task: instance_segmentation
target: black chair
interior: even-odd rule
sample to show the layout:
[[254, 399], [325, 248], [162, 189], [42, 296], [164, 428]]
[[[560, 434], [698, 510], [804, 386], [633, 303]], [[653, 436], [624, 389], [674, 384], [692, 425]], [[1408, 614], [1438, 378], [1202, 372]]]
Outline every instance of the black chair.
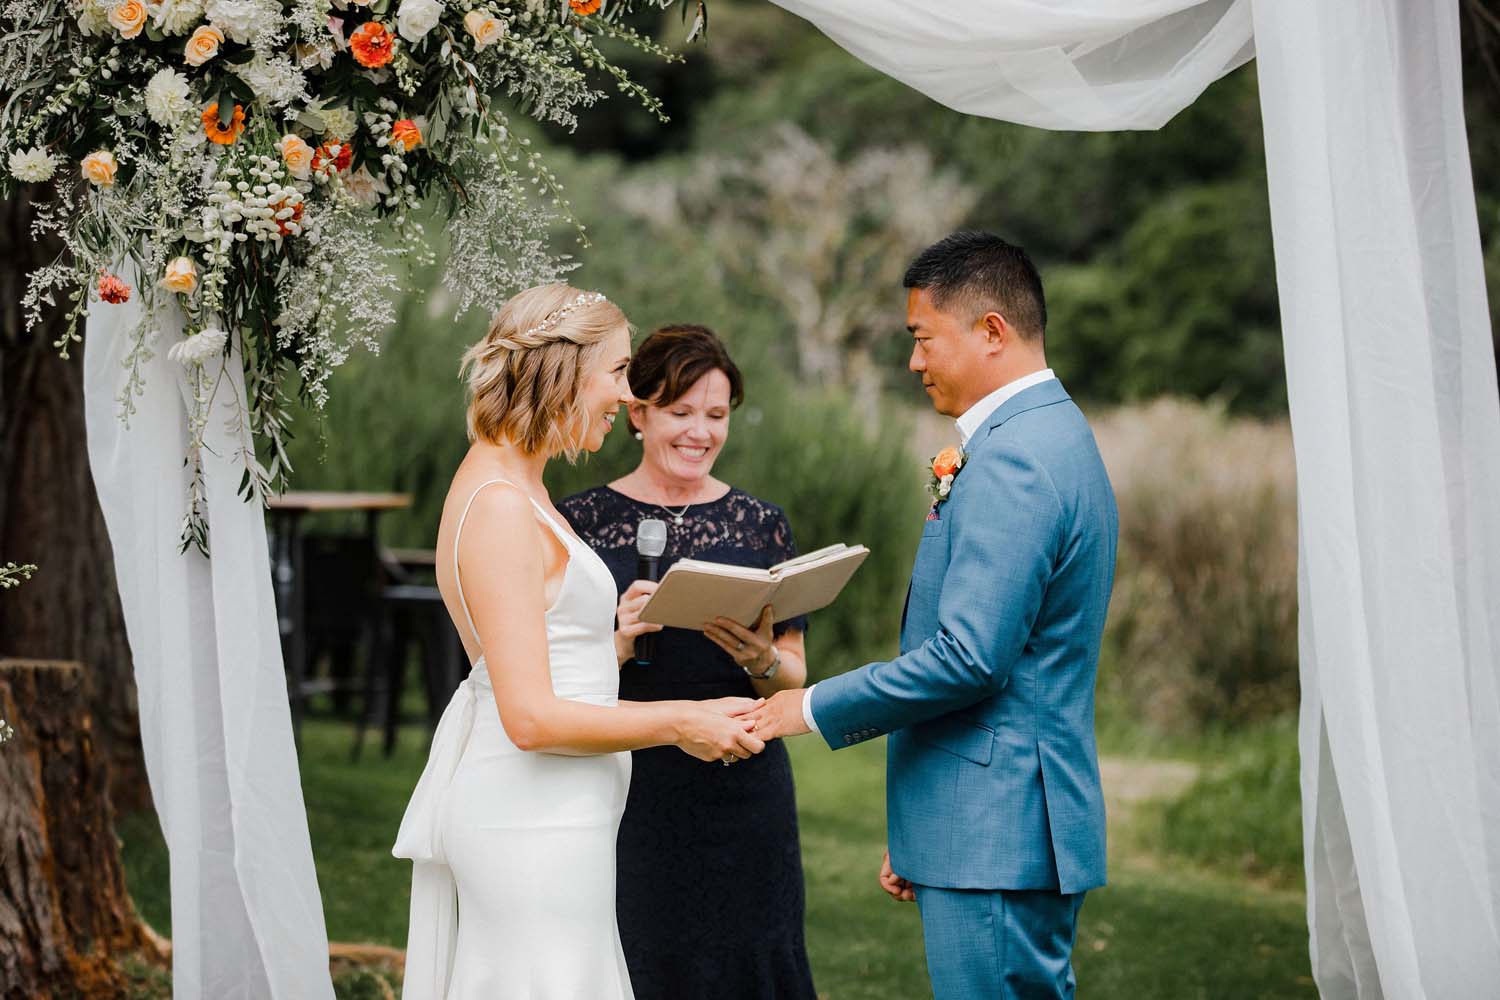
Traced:
[[331, 697], [336, 715], [347, 715], [355, 698], [368, 691], [366, 676], [378, 657], [379, 638], [384, 614], [380, 599], [388, 579], [373, 538], [357, 535], [306, 535], [300, 537], [304, 601], [307, 675], [293, 697], [304, 701], [324, 692]]
[[410, 656], [415, 653], [421, 668], [429, 734], [435, 729], [442, 712], [467, 673], [467, 656], [432, 577], [432, 554], [423, 550], [386, 550], [380, 554], [386, 582], [379, 593], [380, 625], [376, 647], [378, 654], [372, 657], [366, 675], [365, 713], [358, 722], [353, 753], [356, 759], [361, 754], [366, 729], [373, 724], [382, 728], [384, 756], [392, 754], [401, 718], [400, 708]]

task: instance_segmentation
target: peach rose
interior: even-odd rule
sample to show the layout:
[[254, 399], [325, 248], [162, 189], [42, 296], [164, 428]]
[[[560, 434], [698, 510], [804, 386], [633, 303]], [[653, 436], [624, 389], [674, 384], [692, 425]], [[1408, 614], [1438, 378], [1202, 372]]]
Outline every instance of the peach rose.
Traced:
[[198, 267], [190, 257], [180, 256], [168, 261], [160, 283], [173, 293], [190, 294], [198, 287]]
[[953, 475], [958, 470], [961, 459], [961, 453], [957, 447], [950, 446], [943, 449], [934, 459], [932, 465], [933, 474], [939, 479]]
[[83, 177], [98, 188], [113, 185], [118, 166], [116, 159], [110, 151], [98, 150], [87, 155], [81, 162], [81, 172]]
[[310, 176], [314, 155], [312, 147], [300, 137], [294, 134], [287, 134], [278, 142], [277, 147], [289, 172], [296, 178], [305, 179]]
[[391, 145], [397, 147], [403, 152], [409, 151], [422, 143], [422, 137], [419, 127], [410, 119], [401, 119], [392, 126]]
[[219, 29], [211, 25], [201, 25], [194, 32], [186, 44], [184, 60], [187, 64], [195, 67], [201, 66], [217, 55], [225, 37]]
[[481, 50], [499, 40], [504, 35], [505, 23], [492, 15], [488, 10], [476, 9], [468, 12], [463, 21], [465, 29], [473, 38], [476, 50]]
[[147, 14], [144, 4], [137, 0], [124, 0], [109, 12], [108, 19], [111, 25], [117, 29], [123, 38], [133, 39], [139, 35], [143, 29]]

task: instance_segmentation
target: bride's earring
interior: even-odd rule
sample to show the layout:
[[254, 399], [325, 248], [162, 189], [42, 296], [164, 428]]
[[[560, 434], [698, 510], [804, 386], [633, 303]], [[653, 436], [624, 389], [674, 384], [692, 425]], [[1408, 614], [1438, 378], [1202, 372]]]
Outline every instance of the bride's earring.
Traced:
[[633, 437], [638, 441], [643, 441], [643, 433], [639, 430], [635, 430], [633, 433]]

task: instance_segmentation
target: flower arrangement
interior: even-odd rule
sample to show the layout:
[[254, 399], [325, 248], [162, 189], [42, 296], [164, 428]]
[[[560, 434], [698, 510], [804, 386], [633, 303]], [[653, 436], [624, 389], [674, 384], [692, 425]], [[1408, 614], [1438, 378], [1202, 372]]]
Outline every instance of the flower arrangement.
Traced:
[[5, 719], [0, 719], [0, 745], [2, 745], [14, 737], [14, 730], [12, 726], [7, 723]]
[[[51, 200], [40, 199], [34, 230], [62, 238], [64, 254], [33, 273], [23, 303], [29, 326], [65, 295], [66, 325], [56, 346], [66, 355], [91, 304], [138, 302], [143, 319], [133, 328], [120, 409], [127, 421], [145, 387], [142, 365], [160, 351], [186, 367], [191, 395], [189, 465], [199, 473], [188, 493], [182, 543], [208, 549], [199, 460], [209, 407], [230, 364], [243, 364], [246, 392], [240, 401], [244, 496], [262, 500], [287, 484], [286, 411], [292, 397], [321, 408], [331, 373], [356, 348], [376, 349], [378, 333], [396, 318], [389, 295], [400, 261], [428, 259], [421, 218], [436, 204], [452, 251], [443, 279], [460, 311], [494, 307], [516, 288], [554, 278], [570, 265], [547, 249], [547, 227], [568, 209], [556, 177], [511, 126], [505, 107], [566, 128], [603, 94], [597, 75], [661, 115], [660, 103], [601, 53], [600, 40], [614, 38], [667, 59], [676, 58], [622, 23], [633, 5], [670, 6], [670, 0], [337, 0], [4, 0], [0, 19], [0, 197], [24, 184], [53, 186]], [[180, 311], [183, 333], [159, 318]]]
[[935, 520], [938, 516], [938, 507], [947, 499], [956, 476], [966, 462], [967, 456], [959, 447], [949, 446], [940, 451], [930, 462], [931, 478], [927, 485], [927, 490], [933, 501], [929, 514], [929, 520]]

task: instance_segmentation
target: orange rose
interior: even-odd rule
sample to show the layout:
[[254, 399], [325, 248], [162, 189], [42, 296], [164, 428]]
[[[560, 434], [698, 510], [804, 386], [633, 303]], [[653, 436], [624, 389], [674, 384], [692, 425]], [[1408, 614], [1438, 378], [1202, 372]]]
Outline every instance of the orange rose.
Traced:
[[200, 25], [186, 43], [184, 60], [189, 66], [199, 67], [216, 56], [225, 39], [223, 33], [217, 28], [211, 25]]
[[198, 286], [198, 268], [193, 260], [186, 256], [180, 256], [168, 262], [165, 268], [161, 284], [172, 292], [180, 294], [191, 294]]
[[410, 119], [403, 119], [394, 123], [392, 128], [391, 145], [398, 147], [403, 152], [409, 151], [422, 143], [422, 135], [416, 124]]
[[220, 145], [230, 145], [237, 141], [244, 129], [245, 114], [241, 105], [235, 103], [230, 124], [222, 125], [219, 116], [219, 104], [216, 102], [208, 107], [201, 115], [205, 133], [209, 140]]
[[599, 11], [602, 5], [602, 0], [569, 0], [569, 6], [572, 11], [578, 15], [585, 16], [593, 14]]
[[933, 460], [932, 469], [934, 476], [940, 480], [946, 476], [955, 474], [960, 466], [961, 454], [957, 447], [950, 446], [943, 449]]
[[117, 29], [124, 39], [135, 39], [143, 29], [147, 14], [145, 7], [139, 0], [125, 0], [110, 11], [108, 18], [111, 25]]
[[349, 42], [352, 53], [357, 62], [368, 68], [378, 68], [386, 65], [392, 60], [395, 38], [379, 21], [369, 21], [360, 25], [351, 36]]
[[130, 287], [117, 276], [101, 271], [98, 287], [98, 294], [103, 301], [113, 304], [120, 304], [128, 301], [131, 293]]

